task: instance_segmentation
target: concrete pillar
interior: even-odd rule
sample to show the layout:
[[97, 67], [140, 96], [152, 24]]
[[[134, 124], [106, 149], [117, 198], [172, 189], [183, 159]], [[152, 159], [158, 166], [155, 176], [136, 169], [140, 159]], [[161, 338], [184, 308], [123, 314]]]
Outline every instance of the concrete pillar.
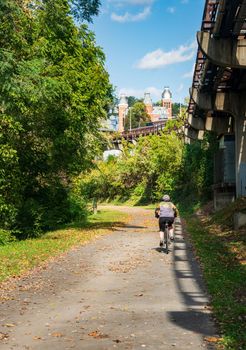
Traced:
[[191, 139], [189, 137], [185, 136], [184, 140], [185, 144], [191, 144]]
[[194, 116], [191, 114], [189, 114], [188, 118], [188, 122], [194, 129], [201, 130], [205, 130], [205, 119], [198, 116]]
[[218, 115], [213, 116], [210, 114], [208, 114], [205, 124], [205, 129], [208, 131], [213, 131], [217, 133], [218, 135], [223, 134], [227, 134], [232, 132], [232, 117], [227, 115], [222, 116], [218, 116]]
[[204, 130], [199, 130], [198, 133], [198, 140], [203, 140], [204, 136]]
[[185, 137], [191, 139], [189, 140], [194, 141], [198, 139], [199, 131], [195, 129], [190, 126], [191, 127], [185, 128]]
[[237, 197], [239, 197], [246, 196], [246, 115], [241, 115], [243, 116], [236, 116], [235, 121], [235, 135], [236, 161], [236, 191]]

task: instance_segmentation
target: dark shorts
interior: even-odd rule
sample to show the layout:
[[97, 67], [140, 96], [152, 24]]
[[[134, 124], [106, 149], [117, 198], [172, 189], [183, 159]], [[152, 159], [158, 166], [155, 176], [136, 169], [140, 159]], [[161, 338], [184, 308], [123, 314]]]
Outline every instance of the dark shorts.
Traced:
[[159, 220], [159, 225], [160, 231], [163, 231], [164, 233], [165, 227], [165, 223], [168, 222], [168, 227], [172, 227], [172, 225], [174, 221], [174, 216], [173, 218], [171, 217], [160, 217]]

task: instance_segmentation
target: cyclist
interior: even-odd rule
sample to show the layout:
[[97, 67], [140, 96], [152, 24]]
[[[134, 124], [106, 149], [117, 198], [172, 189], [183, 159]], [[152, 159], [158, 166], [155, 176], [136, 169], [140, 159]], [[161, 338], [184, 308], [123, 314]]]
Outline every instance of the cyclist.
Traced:
[[162, 200], [159, 205], [155, 210], [155, 217], [159, 218], [160, 239], [160, 246], [163, 246], [164, 236], [165, 227], [165, 223], [168, 222], [169, 234], [172, 241], [174, 240], [174, 230], [173, 225], [174, 219], [177, 215], [178, 211], [176, 207], [171, 201], [169, 195], [165, 194], [162, 199]]

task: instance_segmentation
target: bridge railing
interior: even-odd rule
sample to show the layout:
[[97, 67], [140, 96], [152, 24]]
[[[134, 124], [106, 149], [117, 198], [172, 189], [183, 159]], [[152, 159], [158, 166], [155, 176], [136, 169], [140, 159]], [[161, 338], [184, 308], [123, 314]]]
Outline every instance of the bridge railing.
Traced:
[[121, 136], [126, 139], [133, 139], [138, 137], [141, 136], [152, 134], [157, 134], [164, 129], [165, 125], [166, 125], [166, 121], [157, 121], [159, 122], [155, 122], [151, 125], [146, 126], [132, 129], [121, 133]]

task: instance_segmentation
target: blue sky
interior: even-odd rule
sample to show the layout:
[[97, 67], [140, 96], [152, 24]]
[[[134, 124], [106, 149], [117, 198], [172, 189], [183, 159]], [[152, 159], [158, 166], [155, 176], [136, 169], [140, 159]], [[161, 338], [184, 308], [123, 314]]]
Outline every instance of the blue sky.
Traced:
[[90, 28], [95, 32], [97, 44], [101, 46], [106, 56], [106, 68], [110, 75], [111, 82], [116, 88], [118, 96], [121, 92], [138, 97], [143, 97], [144, 92], [150, 92], [154, 102], [160, 99], [164, 86], [169, 86], [173, 94], [173, 98], [175, 102], [183, 101], [184, 97], [188, 96], [192, 80], [192, 74], [197, 50], [196, 33], [200, 28], [205, 0], [102, 0], [101, 12]]

